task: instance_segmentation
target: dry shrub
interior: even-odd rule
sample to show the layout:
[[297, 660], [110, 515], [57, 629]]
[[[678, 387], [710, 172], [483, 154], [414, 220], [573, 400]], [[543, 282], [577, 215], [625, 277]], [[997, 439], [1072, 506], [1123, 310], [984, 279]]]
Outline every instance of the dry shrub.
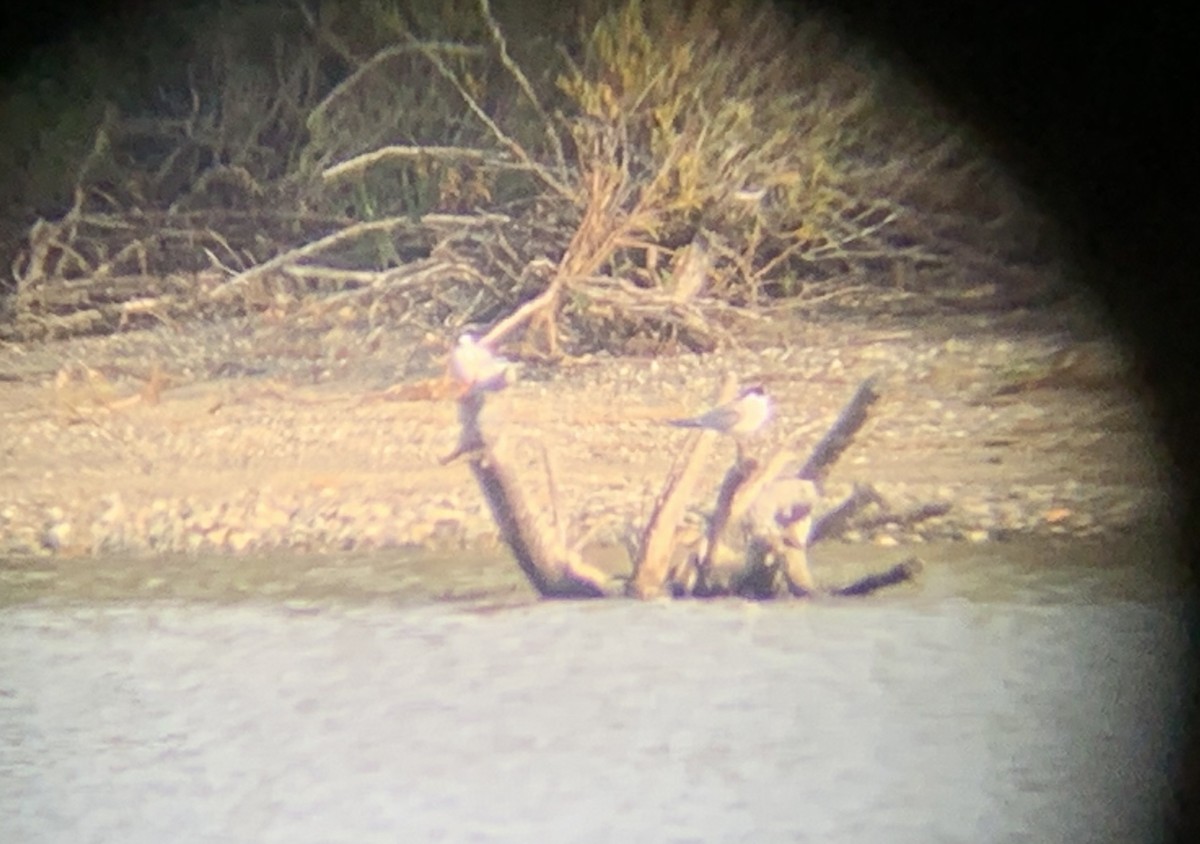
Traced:
[[968, 138], [947, 128], [917, 96], [825, 22], [794, 22], [768, 4], [715, 2], [587, 4], [570, 31], [554, 3], [523, 17], [520, 3], [459, 0], [433, 8], [414, 0], [349, 0], [302, 4], [261, 0], [224, 6], [172, 58], [142, 96], [84, 98], [95, 135], [78, 150], [64, 216], [34, 222], [13, 265], [16, 292], [10, 303], [23, 336], [115, 329], [128, 323], [128, 301], [153, 296], [171, 318], [306, 297], [355, 294], [372, 319], [403, 318], [436, 325], [501, 319], [501, 333], [529, 324], [543, 328], [552, 353], [564, 328], [575, 346], [593, 346], [646, 337], [708, 348], [730, 339], [725, 327], [739, 310], [783, 297], [809, 304], [867, 290], [879, 297], [932, 289], [944, 294], [1002, 274], [1036, 253], [1035, 220], [1010, 184]]
[[[795, 24], [771, 7], [752, 3], [643, 4], [634, 0], [602, 16], [585, 39], [582, 57], [559, 82], [586, 118], [609, 128], [621, 141], [600, 152], [607, 162], [587, 162], [588, 149], [581, 150], [581, 169], [602, 166], [627, 170], [642, 192], [656, 191], [634, 236], [672, 245], [688, 241], [697, 228], [708, 229], [722, 258], [713, 275], [719, 294], [739, 302], [758, 301], [763, 288], [776, 295], [796, 294], [814, 281], [893, 281], [900, 265], [919, 269], [944, 284], [963, 281], [962, 274], [993, 258], [1007, 261], [1012, 251], [988, 255], [989, 245], [1028, 236], [1015, 190], [965, 137], [948, 129], [909, 89], [883, 75], [867, 54], [853, 50], [834, 28], [816, 19]], [[665, 277], [647, 266], [646, 284], [662, 283]], [[994, 198], [982, 206], [979, 196]]]

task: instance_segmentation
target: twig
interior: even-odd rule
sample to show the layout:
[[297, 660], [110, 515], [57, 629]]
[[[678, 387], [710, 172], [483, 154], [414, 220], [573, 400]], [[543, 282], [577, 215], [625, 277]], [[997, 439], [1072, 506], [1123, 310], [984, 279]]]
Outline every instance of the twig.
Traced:
[[425, 157], [449, 160], [464, 160], [482, 163], [495, 168], [528, 169], [528, 165], [520, 165], [498, 159], [489, 151], [463, 147], [439, 146], [389, 145], [357, 156], [326, 168], [321, 175], [323, 180], [332, 181], [363, 169], [367, 169], [382, 161], [391, 158], [404, 158], [408, 159]]
[[[210, 296], [217, 301], [228, 299], [236, 293], [234, 289], [264, 275], [348, 241], [372, 234], [413, 226], [415, 221], [406, 216], [357, 223], [332, 234], [283, 253], [238, 274], [211, 292]], [[503, 215], [483, 214], [475, 216], [455, 215], [426, 215], [419, 222], [431, 225], [445, 224], [451, 221], [463, 225], [488, 225], [509, 219]]]
[[479, 0], [482, 15], [500, 55], [501, 62], [517, 82], [523, 92], [544, 122], [547, 135], [553, 147], [559, 172], [564, 174], [567, 169], [566, 160], [561, 142], [550, 118], [533, 89], [532, 85], [522, 70], [512, 59], [507, 49], [507, 43], [499, 26], [491, 13], [489, 0]]
[[[387, 60], [404, 54], [435, 49], [444, 52], [451, 52], [469, 55], [483, 55], [485, 51], [481, 48], [446, 42], [416, 42], [391, 46], [381, 50], [365, 61], [358, 62], [343, 44], [332, 45], [352, 64], [358, 64], [357, 69], [349, 76], [333, 88], [325, 98], [312, 109], [306, 121], [307, 128], [311, 131], [332, 104], [354, 86], [377, 65]], [[316, 21], [306, 14], [310, 27], [316, 30]], [[323, 31], [321, 35], [327, 42], [331, 41], [329, 34]]]
[[475, 98], [435, 52], [422, 45], [417, 45], [421, 52], [442, 76], [454, 86], [471, 112], [484, 124], [498, 141], [512, 152], [516, 158], [524, 163], [544, 182], [557, 193], [570, 201], [574, 202], [576, 194], [571, 188], [557, 178], [545, 167], [534, 161], [519, 143], [512, 138], [484, 111]]
[[556, 475], [544, 442], [539, 441], [538, 445], [546, 479], [549, 499], [551, 524], [558, 533], [559, 541], [565, 545], [565, 525], [558, 510], [559, 492]]

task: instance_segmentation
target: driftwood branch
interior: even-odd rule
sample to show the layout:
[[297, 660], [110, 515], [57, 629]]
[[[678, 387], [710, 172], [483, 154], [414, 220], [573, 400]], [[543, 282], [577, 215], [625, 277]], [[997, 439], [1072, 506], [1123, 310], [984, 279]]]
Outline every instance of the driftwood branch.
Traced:
[[808, 543], [812, 543], [838, 535], [846, 530], [852, 518], [861, 511], [872, 504], [883, 504], [882, 499], [870, 485], [861, 485], [855, 487], [852, 493], [845, 499], [825, 512], [814, 522], [808, 537]]
[[865, 595], [885, 587], [894, 585], [914, 579], [923, 569], [923, 564], [919, 558], [911, 557], [882, 572], [867, 575], [848, 585], [831, 590], [831, 594], [845, 597]]
[[491, 151], [461, 147], [433, 146], [389, 145], [357, 156], [329, 167], [321, 173], [324, 181], [334, 181], [344, 177], [367, 169], [383, 161], [394, 159], [411, 159], [428, 158], [452, 161], [467, 161], [497, 169], [528, 169], [527, 165], [514, 163], [500, 159]]
[[[236, 295], [237, 289], [252, 281], [304, 259], [331, 249], [341, 244], [373, 234], [387, 233], [397, 229], [414, 227], [417, 223], [410, 216], [388, 218], [354, 224], [327, 236], [287, 251], [238, 274], [213, 291], [211, 295], [217, 301]], [[450, 224], [465, 227], [490, 225], [509, 220], [503, 215], [490, 214], [464, 215], [430, 214], [420, 219], [419, 224], [433, 226]]]
[[802, 469], [796, 475], [802, 479], [816, 480], [823, 476], [849, 446], [867, 418], [870, 408], [880, 396], [876, 388], [877, 378], [871, 377], [862, 382], [833, 425], [813, 450]]
[[[762, 461], [744, 455], [740, 446], [737, 458], [726, 472], [704, 532], [690, 536], [684, 520], [719, 434], [712, 430], [694, 433], [672, 469], [637, 544], [632, 575], [627, 582], [585, 564], [579, 554], [580, 543], [568, 545], [556, 506], [538, 507], [531, 502], [501, 436], [491, 436], [480, 424], [488, 390], [470, 388], [459, 402], [460, 441], [451, 459], [465, 455], [503, 538], [532, 586], [544, 597], [591, 598], [624, 594], [645, 599], [664, 595], [706, 597], [737, 595], [754, 598], [861, 595], [911, 579], [920, 571], [920, 560], [911, 559], [847, 585], [821, 588], [809, 568], [809, 549], [815, 541], [843, 530], [850, 516], [882, 501], [870, 486], [859, 486], [852, 495], [817, 517], [823, 498], [818, 485], [804, 473], [825, 473], [865, 422], [868, 408], [878, 397], [870, 379], [860, 386], [799, 471], [787, 471], [797, 463], [790, 453], [779, 452]], [[543, 450], [543, 460], [555, 506], [559, 499], [549, 457]], [[733, 378], [728, 378], [717, 395], [717, 404], [727, 400], [736, 392]], [[927, 517], [943, 511], [931, 505], [908, 514], [911, 518]]]
[[[678, 533], [693, 492], [718, 436], [714, 431], [704, 431], [691, 435], [680, 462], [673, 468], [666, 485], [655, 506], [641, 538], [633, 576], [630, 582], [630, 593], [638, 597], [646, 598], [661, 595], [668, 587], [669, 576]], [[716, 395], [716, 403], [727, 401], [735, 394], [735, 383], [728, 378]]]
[[576, 550], [566, 546], [560, 529], [530, 503], [510, 462], [504, 457], [502, 439], [487, 436], [481, 426], [480, 418], [486, 395], [485, 391], [470, 391], [459, 401], [460, 441], [456, 453], [467, 453], [471, 470], [485, 497], [503, 539], [532, 585], [544, 597], [567, 598], [596, 598], [615, 593], [618, 585], [607, 574], [583, 562]]

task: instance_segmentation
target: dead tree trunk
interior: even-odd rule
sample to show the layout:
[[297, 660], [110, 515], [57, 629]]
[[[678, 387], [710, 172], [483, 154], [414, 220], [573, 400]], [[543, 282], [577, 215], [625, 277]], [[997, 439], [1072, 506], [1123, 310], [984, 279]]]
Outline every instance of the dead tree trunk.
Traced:
[[[833, 425], [803, 463], [784, 451], [763, 462], [739, 454], [721, 484], [707, 527], [686, 547], [684, 517], [719, 434], [711, 430], [693, 434], [681, 458], [671, 472], [642, 535], [632, 574], [628, 579], [616, 578], [583, 562], [577, 548], [569, 545], [553, 506], [537, 507], [530, 499], [501, 435], [485, 431], [480, 420], [488, 391], [471, 389], [459, 402], [460, 442], [451, 458], [465, 454], [503, 539], [531, 584], [542, 596], [557, 598], [597, 598], [626, 594], [644, 599], [664, 595], [704, 597], [735, 595], [754, 598], [863, 595], [913, 578], [922, 568], [915, 557], [837, 588], [818, 587], [808, 566], [808, 549], [818, 539], [835, 533], [855, 511], [883, 502], [868, 486], [856, 489], [849, 499], [824, 508], [818, 482], [854, 439], [878, 395], [871, 379], [862, 383]], [[734, 384], [725, 383], [717, 400], [733, 395]]]
[[467, 454], [472, 472], [484, 495], [503, 539], [532, 585], [544, 597], [567, 598], [597, 598], [618, 592], [620, 587], [607, 574], [584, 563], [575, 549], [566, 546], [560, 525], [550, 523], [547, 510], [539, 510], [529, 502], [515, 473], [502, 454], [503, 442], [501, 437], [489, 438], [480, 427], [480, 415], [485, 401], [486, 391], [471, 391], [459, 401], [461, 436], [456, 453]]

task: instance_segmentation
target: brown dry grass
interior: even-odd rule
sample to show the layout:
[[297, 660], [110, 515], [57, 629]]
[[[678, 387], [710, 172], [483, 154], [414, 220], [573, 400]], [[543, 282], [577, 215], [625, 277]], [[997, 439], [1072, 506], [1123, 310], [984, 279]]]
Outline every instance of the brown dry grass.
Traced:
[[[544, 353], [643, 342], [707, 349], [733, 341], [738, 322], [780, 298], [814, 305], [850, 294], [901, 297], [1002, 283], [1015, 265], [1039, 259], [1035, 217], [997, 167], [964, 135], [936, 119], [932, 109], [868, 54], [822, 20], [793, 21], [763, 2], [584, 3], [569, 26], [564, 15], [550, 16], [546, 30], [486, 0], [460, 0], [433, 13], [417, 2], [356, 2], [309, 7], [265, 2], [227, 8], [195, 29], [194, 40], [123, 95], [100, 87], [50, 136], [72, 159], [33, 153], [29, 133], [9, 136], [7, 152], [33, 156], [11, 214], [26, 214], [27, 228], [13, 259], [4, 335], [24, 339], [134, 328], [141, 324], [257, 310], [307, 314], [314, 300], [378, 326], [408, 320], [439, 331], [475, 322], [493, 324], [492, 340], [527, 328]], [[29, 220], [31, 210], [57, 191], [65, 213]], [[71, 175], [67, 183], [39, 178], [48, 168]], [[95, 72], [96, 52], [75, 72]], [[23, 117], [36, 122], [37, 108], [27, 102]], [[152, 44], [152, 33], [125, 36]], [[151, 90], [169, 101], [155, 107]]]

